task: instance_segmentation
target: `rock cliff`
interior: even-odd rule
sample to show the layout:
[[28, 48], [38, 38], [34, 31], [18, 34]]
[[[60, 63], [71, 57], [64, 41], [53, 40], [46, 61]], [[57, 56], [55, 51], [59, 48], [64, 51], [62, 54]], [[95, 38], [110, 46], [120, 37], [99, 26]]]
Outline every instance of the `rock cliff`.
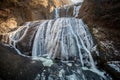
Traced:
[[119, 80], [120, 78], [120, 72], [117, 70], [115, 69], [120, 69], [118, 65], [120, 65], [120, 58], [119, 60], [120, 54], [120, 38], [119, 40], [120, 34], [119, 35], [120, 29], [120, 1], [118, 0], [85, 0], [83, 4], [82, 5], [79, 15], [79, 18], [83, 18], [83, 19], [87, 24], [90, 28], [93, 33], [94, 37], [96, 40], [100, 49], [100, 54], [97, 58], [100, 66], [110, 74], [114, 79], [115, 80]]
[[42, 19], [47, 19], [51, 18], [51, 12], [52, 12], [54, 8], [67, 4], [71, 3], [67, 0], [62, 1], [64, 0], [0, 0], [0, 26], [1, 30], [0, 28], [0, 33], [7, 32], [16, 27], [16, 26], [28, 21], [30, 21]]

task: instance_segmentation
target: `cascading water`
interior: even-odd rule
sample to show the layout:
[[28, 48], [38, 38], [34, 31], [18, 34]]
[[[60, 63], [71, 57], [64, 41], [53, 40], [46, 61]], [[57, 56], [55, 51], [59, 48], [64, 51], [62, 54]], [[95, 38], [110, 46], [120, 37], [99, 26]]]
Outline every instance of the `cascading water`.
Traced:
[[[46, 21], [40, 25], [36, 34], [34, 41], [32, 52], [32, 57], [35, 58], [39, 56], [43, 56], [43, 57], [55, 60], [56, 59], [61, 60], [59, 61], [68, 64], [70, 63], [72, 67], [72, 64], [71, 62], [77, 62], [76, 65], [80, 65], [79, 66], [80, 68], [84, 70], [84, 69], [89, 70], [98, 74], [102, 76], [103, 78], [103, 74], [102, 74], [96, 69], [91, 53], [91, 51], [93, 47], [93, 41], [91, 36], [88, 30], [86, 25], [83, 23], [81, 19], [69, 18], [59, 18], [55, 20]], [[75, 65], [76, 64], [73, 64], [74, 67]], [[75, 73], [74, 75], [76, 76]], [[82, 78], [83, 79], [86, 77]]]
[[[23, 56], [27, 56], [24, 54], [27, 53], [31, 55], [32, 59], [42, 61], [42, 62], [44, 66], [44, 71], [40, 74], [36, 75], [36, 76], [35, 80], [109, 80], [109, 79], [105, 77], [104, 72], [101, 71], [96, 68], [92, 55], [92, 52], [95, 45], [93, 41], [92, 37], [88, 29], [88, 28], [81, 19], [72, 18], [68, 18], [62, 17], [64, 18], [58, 18], [60, 17], [59, 12], [60, 14], [60, 8], [57, 8], [53, 11], [55, 11], [55, 17], [56, 19], [31, 22], [29, 22], [22, 26], [18, 29], [17, 30], [10, 33], [4, 34], [2, 40], [3, 42], [8, 44], [14, 47], [16, 51], [18, 51], [19, 54]], [[72, 17], [77, 17], [80, 6], [74, 6], [73, 14]]]
[[66, 17], [78, 17], [79, 11], [80, 8], [82, 3], [80, 1], [79, 3], [72, 5], [65, 5], [62, 7], [55, 8], [53, 12], [53, 16], [51, 17], [55, 18]]
[[[91, 35], [88, 30], [86, 25], [85, 25], [81, 19], [69, 18], [58, 18], [58, 19], [42, 21], [42, 22], [36, 21], [38, 22], [29, 22], [25, 25], [14, 32], [8, 34], [10, 35], [6, 37], [2, 39], [10, 39], [5, 41], [13, 46], [19, 53], [21, 55], [23, 55], [16, 46], [18, 42], [21, 42], [25, 39], [27, 43], [28, 42], [30, 42], [27, 40], [34, 41], [27, 44], [25, 44], [31, 46], [32, 44], [32, 50], [31, 48], [32, 54], [32, 58], [35, 60], [40, 60], [44, 63], [42, 64], [47, 67], [43, 72], [43, 73], [37, 75], [36, 80], [47, 80], [45, 79], [52, 80], [93, 80], [93, 79], [97, 80], [101, 80], [105, 79], [104, 73], [99, 71], [96, 67], [92, 57], [92, 49], [94, 46], [93, 40]], [[35, 29], [33, 30], [32, 35], [29, 31], [29, 30], [33, 24]], [[31, 34], [30, 37], [27, 37], [30, 39], [27, 39], [25, 38], [27, 34]], [[24, 53], [25, 53], [25, 51], [21, 51]]]
[[69, 0], [73, 3], [83, 2], [83, 0]]

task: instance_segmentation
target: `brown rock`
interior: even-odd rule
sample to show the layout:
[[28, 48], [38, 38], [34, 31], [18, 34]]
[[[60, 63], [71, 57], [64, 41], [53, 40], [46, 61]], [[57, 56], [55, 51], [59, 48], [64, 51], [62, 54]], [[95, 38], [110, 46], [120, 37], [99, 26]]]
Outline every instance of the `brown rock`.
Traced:
[[1, 0], [0, 3], [0, 33], [6, 32], [10, 31], [13, 27], [16, 27], [16, 25], [19, 25], [25, 22], [30, 21], [44, 19], [49, 19], [51, 18], [51, 14], [54, 8], [61, 6], [65, 4], [68, 4], [69, 2], [68, 0], [64, 0], [64, 3], [63, 0], [57, 1], [59, 0]]
[[107, 63], [110, 61], [120, 61], [120, 53], [119, 55], [120, 51], [120, 38], [119, 40], [120, 34], [119, 35], [120, 29], [120, 10], [119, 12], [120, 6], [120, 1], [118, 0], [85, 0], [82, 6], [80, 11], [79, 18], [83, 18], [83, 19], [87, 24], [90, 28], [91, 31], [94, 36], [94, 37], [97, 42], [99, 49], [99, 56], [97, 56], [98, 66], [100, 66], [102, 68], [108, 73], [112, 76], [113, 80], [119, 80], [120, 78], [120, 73], [115, 70], [108, 65]]
[[85, 0], [81, 8], [80, 12], [79, 17], [81, 17], [85, 20], [83, 21], [86, 21], [89, 26], [96, 25], [94, 24], [101, 26], [101, 27], [105, 27], [117, 29], [120, 29], [120, 10], [119, 12], [120, 8], [120, 1], [118, 0]]

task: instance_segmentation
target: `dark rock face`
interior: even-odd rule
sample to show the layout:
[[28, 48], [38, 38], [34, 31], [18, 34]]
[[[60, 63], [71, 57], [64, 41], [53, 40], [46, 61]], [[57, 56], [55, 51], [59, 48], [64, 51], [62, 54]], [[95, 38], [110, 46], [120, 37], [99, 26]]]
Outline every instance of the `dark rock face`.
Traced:
[[109, 71], [109, 74], [112, 74], [114, 80], [119, 80], [120, 78], [120, 62], [118, 61], [113, 61], [109, 62], [104, 64], [105, 65], [104, 68], [104, 70], [105, 68], [108, 73]]
[[10, 48], [0, 45], [0, 77], [4, 80], [34, 80], [36, 78], [37, 74], [40, 74], [42, 72], [43, 68], [43, 66], [41, 62], [33, 61], [31, 59], [23, 57], [17, 54], [13, 49], [14, 48]]
[[105, 27], [117, 29], [120, 29], [120, 10], [119, 12], [120, 8], [120, 1], [118, 0], [85, 0], [82, 7], [80, 12], [79, 17], [81, 17], [86, 21], [88, 21], [86, 22], [90, 25], [94, 24], [93, 23], [94, 21], [96, 25], [100, 25], [101, 27]]
[[[119, 36], [120, 28], [120, 10], [119, 12], [120, 6], [120, 1], [118, 0], [85, 0], [81, 8], [80, 12], [79, 17], [82, 17], [83, 19], [87, 24], [90, 28], [98, 44], [98, 46], [100, 49], [100, 54], [101, 55], [97, 56], [98, 64], [99, 64], [98, 66], [102, 67], [104, 70], [108, 72], [112, 76], [114, 80], [118, 80], [120, 79], [119, 75], [120, 77], [120, 71], [115, 71], [116, 67], [120, 68], [118, 65], [119, 65], [120, 60], [119, 56], [120, 58], [120, 38], [119, 40], [120, 34]], [[108, 62], [114, 62], [116, 63], [111, 63], [111, 64]]]

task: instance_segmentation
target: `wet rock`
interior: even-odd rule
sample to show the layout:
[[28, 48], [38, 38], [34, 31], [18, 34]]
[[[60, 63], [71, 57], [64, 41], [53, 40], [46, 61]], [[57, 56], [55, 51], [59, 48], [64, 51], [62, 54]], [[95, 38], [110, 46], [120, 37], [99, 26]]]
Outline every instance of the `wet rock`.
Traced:
[[87, 80], [103, 80], [105, 79], [95, 73], [91, 72], [93, 71], [86, 70], [82, 72], [84, 73]]
[[115, 80], [119, 80], [120, 78], [120, 62], [118, 61], [110, 61], [106, 63], [105, 63], [104, 67], [106, 71], [110, 73], [110, 74], [113, 78]]
[[105, 27], [115, 29], [119, 29], [120, 31], [120, 26], [119, 28], [120, 22], [119, 24], [120, 20], [120, 15], [117, 14], [120, 14], [120, 10], [119, 12], [120, 6], [120, 1], [118, 0], [84, 0], [83, 4], [80, 11], [79, 17], [81, 17], [86, 21], [89, 26], [95, 25], [95, 24], [100, 26], [101, 27]]
[[91, 27], [92, 33], [93, 31], [94, 36], [97, 41], [99, 49], [99, 54], [96, 59], [97, 59], [98, 65], [99, 66], [109, 73], [110, 75], [111, 76], [112, 76], [114, 80], [118, 80], [119, 78], [119, 72], [114, 69], [114, 68], [110, 66], [111, 64], [109, 66], [108, 62], [116, 61], [119, 62], [120, 60], [120, 53], [119, 55], [120, 51], [119, 46], [120, 45], [119, 42], [120, 42], [119, 37], [120, 35], [118, 34], [119, 32], [119, 30], [112, 29], [112, 31], [110, 28], [106, 28], [100, 27], [98, 24], [97, 27]]
[[108, 64], [108, 62], [115, 61], [120, 61], [120, 53], [119, 55], [120, 51], [120, 38], [119, 40], [120, 34], [119, 36], [120, 29], [119, 24], [120, 26], [119, 20], [120, 22], [120, 16], [116, 15], [119, 14], [120, 14], [119, 10], [120, 6], [120, 4], [119, 0], [84, 0], [84, 1], [80, 10], [80, 13], [78, 17], [82, 17], [83, 19], [87, 24], [89, 26], [92, 33], [93, 34], [96, 41], [98, 45], [97, 45], [99, 49], [99, 54], [96, 54], [96, 58], [93, 59], [96, 59], [98, 63], [97, 65], [102, 68], [110, 74], [113, 78], [113, 80], [119, 80], [119, 74], [114, 68], [110, 68], [112, 67]]
[[9, 47], [7, 47], [0, 45], [0, 77], [4, 80], [34, 80], [38, 73], [41, 73], [43, 69], [43, 66], [41, 62], [39, 61], [34, 61], [29, 58], [25, 57], [23, 57], [17, 54], [15, 50], [14, 52], [14, 49]]

